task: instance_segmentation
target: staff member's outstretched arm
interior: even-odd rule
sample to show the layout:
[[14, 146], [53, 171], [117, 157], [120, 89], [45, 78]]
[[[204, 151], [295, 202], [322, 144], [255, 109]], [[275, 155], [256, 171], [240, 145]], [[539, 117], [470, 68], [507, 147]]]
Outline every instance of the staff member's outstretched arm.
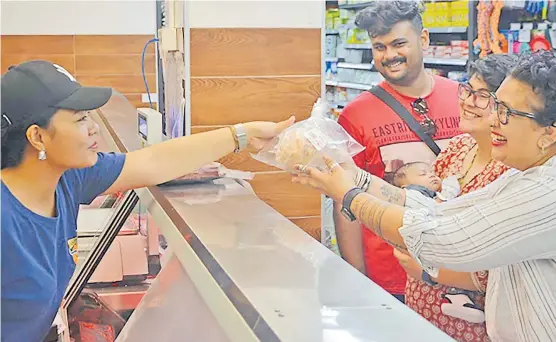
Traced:
[[[232, 152], [238, 147], [234, 129], [223, 128], [216, 130], [170, 140], [143, 149], [128, 153], [120, 176], [105, 193], [112, 193], [124, 190], [159, 184], [187, 174], [210, 162], [217, 160]], [[274, 137], [294, 122], [294, 116], [289, 119], [278, 123], [264, 122], [253, 122], [244, 124], [248, 142], [251, 147], [258, 149], [262, 148], [263, 144]]]

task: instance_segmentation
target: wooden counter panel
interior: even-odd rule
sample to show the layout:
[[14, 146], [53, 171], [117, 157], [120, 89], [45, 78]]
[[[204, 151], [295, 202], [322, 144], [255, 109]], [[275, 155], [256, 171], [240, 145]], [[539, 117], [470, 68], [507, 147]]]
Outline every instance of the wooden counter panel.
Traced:
[[291, 180], [292, 177], [290, 173], [281, 172], [279, 173], [257, 174], [251, 182], [254, 190], [260, 199], [264, 201], [276, 210], [286, 217], [295, 217], [316, 216], [320, 216], [320, 194], [315, 190], [311, 188], [292, 183]]

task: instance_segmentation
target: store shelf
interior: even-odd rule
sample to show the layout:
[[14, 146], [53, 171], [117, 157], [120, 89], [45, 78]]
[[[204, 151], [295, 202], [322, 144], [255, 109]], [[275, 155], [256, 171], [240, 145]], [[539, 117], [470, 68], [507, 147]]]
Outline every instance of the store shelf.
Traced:
[[425, 59], [424, 57], [424, 63], [427, 64], [443, 65], [458, 66], [465, 66], [467, 63], [467, 58], [462, 58], [458, 59], [454, 58], [430, 58], [426, 57]]
[[341, 62], [336, 66], [339, 68], [353, 69], [364, 70], [372, 70], [374, 65], [373, 63], [349, 63]]
[[340, 10], [341, 9], [359, 9], [364, 8], [370, 5], [373, 2], [367, 2], [363, 3], [351, 4], [347, 4], [339, 5]]
[[377, 84], [364, 84], [345, 82], [341, 82], [328, 80], [324, 83], [328, 86], [331, 86], [338, 87], [354, 89], [363, 90], [368, 90]]
[[440, 34], [445, 33], [449, 34], [450, 33], [466, 33], [468, 28], [469, 27], [432, 27], [426, 29], [431, 33], [438, 33]]
[[326, 30], [326, 35], [338, 35], [339, 33], [339, 31], [337, 30]]
[[372, 48], [371, 45], [372, 44], [344, 44], [344, 48], [347, 49], [360, 49], [369, 50]]

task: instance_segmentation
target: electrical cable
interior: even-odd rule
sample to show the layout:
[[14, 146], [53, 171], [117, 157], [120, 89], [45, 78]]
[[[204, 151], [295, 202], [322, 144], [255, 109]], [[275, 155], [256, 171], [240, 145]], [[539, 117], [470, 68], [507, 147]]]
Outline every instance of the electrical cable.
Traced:
[[160, 40], [158, 38], [154, 38], [150, 40], [144, 45], [144, 47], [142, 53], [141, 66], [142, 64], [142, 75], [146, 90], [149, 102], [150, 108], [154, 110], [148, 84], [146, 77], [145, 68], [145, 55], [147, 47], [152, 43], [157, 42]]

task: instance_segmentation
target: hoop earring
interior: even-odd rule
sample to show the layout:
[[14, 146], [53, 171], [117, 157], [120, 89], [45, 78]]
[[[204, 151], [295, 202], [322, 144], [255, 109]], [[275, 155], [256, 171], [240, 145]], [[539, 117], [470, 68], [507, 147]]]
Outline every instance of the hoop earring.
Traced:
[[38, 159], [41, 160], [46, 160], [47, 156], [46, 158], [46, 152], [45, 150], [41, 150], [40, 152], [39, 150]]

